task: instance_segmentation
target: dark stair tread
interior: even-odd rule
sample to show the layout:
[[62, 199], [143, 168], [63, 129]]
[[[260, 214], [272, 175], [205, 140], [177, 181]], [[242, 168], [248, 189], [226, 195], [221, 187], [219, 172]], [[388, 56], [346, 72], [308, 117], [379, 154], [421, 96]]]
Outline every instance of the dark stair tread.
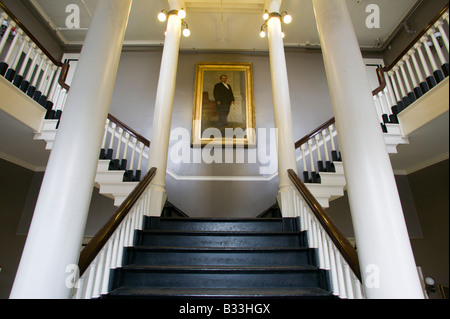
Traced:
[[303, 231], [216, 231], [212, 232], [210, 231], [188, 230], [163, 230], [153, 229], [151, 230], [141, 230], [141, 232], [150, 234], [179, 235], [191, 235], [214, 236], [221, 236], [244, 235], [252, 236], [256, 235], [266, 236], [277, 235], [297, 235], [303, 233]]
[[138, 246], [126, 247], [130, 250], [141, 251], [176, 251], [211, 252], [249, 252], [253, 251], [258, 252], [266, 252], [289, 251], [303, 251], [313, 249], [309, 247], [245, 247], [219, 247], [215, 246], [207, 247], [195, 247], [173, 246], [153, 246], [141, 245], [143, 246]]
[[165, 272], [200, 272], [204, 273], [209, 272], [239, 272], [243, 273], [248, 272], [265, 272], [269, 271], [276, 272], [289, 272], [312, 271], [321, 269], [317, 266], [310, 265], [292, 266], [221, 266], [199, 265], [167, 265], [159, 266], [135, 264], [131, 264], [129, 265], [125, 265], [120, 269], [128, 271], [145, 271], [152, 272], [150, 271]]
[[171, 298], [191, 298], [195, 297], [204, 298], [290, 298], [308, 298], [334, 298], [333, 294], [323, 289], [315, 287], [297, 288], [175, 288], [130, 287], [124, 286], [111, 291], [106, 297], [118, 297], [122, 298], [126, 297], [133, 298], [159, 298], [164, 297]]

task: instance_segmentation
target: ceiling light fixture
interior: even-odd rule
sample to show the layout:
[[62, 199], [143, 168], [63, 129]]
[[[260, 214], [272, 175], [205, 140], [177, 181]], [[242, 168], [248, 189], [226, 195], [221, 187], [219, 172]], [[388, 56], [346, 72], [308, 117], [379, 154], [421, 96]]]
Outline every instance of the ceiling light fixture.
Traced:
[[183, 36], [188, 37], [190, 36], [191, 32], [189, 28], [187, 23], [183, 20], [186, 16], [186, 11], [183, 9], [179, 10], [170, 10], [169, 12], [165, 10], [162, 10], [162, 11], [158, 13], [158, 20], [162, 22], [166, 21], [168, 16], [171, 15], [177, 15], [182, 21], [182, 25], [184, 28], [182, 32]]
[[163, 10], [157, 14], [159, 15], [157, 16], [159, 21], [161, 22], [165, 22], [167, 18], [168, 12], [165, 10]]
[[182, 34], [183, 32], [183, 36], [188, 37], [189, 37], [191, 33], [188, 26], [186, 22], [185, 23], [184, 21], [182, 25], [186, 28], [184, 28]]
[[287, 24], [291, 23], [292, 21], [292, 16], [285, 11], [281, 13], [282, 18], [284, 23]]
[[180, 19], [185, 19], [186, 17], [186, 11], [184, 9], [180, 9], [182, 10], [179, 10], [177, 14]]
[[[292, 16], [285, 11], [280, 14], [281, 13], [276, 12], [268, 13], [268, 12], [266, 9], [263, 15], [263, 19], [265, 20], [265, 23], [261, 26], [260, 31], [260, 37], [263, 38], [267, 35], [265, 30], [267, 27], [267, 22], [270, 18], [274, 18], [274, 17], [278, 18], [286, 24], [288, 24], [292, 22]], [[281, 33], [282, 38], [284, 38], [285, 34], [282, 30]]]

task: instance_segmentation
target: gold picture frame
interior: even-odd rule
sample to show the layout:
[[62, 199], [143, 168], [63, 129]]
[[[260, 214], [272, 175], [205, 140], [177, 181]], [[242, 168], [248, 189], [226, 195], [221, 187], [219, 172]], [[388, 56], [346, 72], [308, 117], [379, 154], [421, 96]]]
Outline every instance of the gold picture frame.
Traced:
[[[253, 80], [253, 67], [252, 63], [212, 63], [198, 62], [196, 66], [196, 75], [194, 99], [192, 132], [191, 133], [191, 147], [204, 147], [205, 145], [220, 146], [233, 146], [256, 147], [254, 91]], [[234, 99], [228, 107], [229, 101], [220, 103], [217, 91], [223, 91], [224, 85], [232, 94]], [[226, 85], [221, 84], [222, 80], [225, 80]], [[226, 80], [221, 76], [226, 75]]]

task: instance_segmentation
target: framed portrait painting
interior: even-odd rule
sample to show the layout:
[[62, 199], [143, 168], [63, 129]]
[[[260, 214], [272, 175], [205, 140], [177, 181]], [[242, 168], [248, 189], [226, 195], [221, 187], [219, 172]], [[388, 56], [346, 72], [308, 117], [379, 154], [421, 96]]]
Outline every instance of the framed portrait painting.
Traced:
[[202, 63], [198, 62], [196, 68], [196, 77], [194, 97], [193, 120], [191, 143], [193, 147], [201, 147], [207, 145], [221, 146], [242, 145], [246, 147], [252, 147], [256, 146], [255, 125], [255, 115], [253, 77], [253, 67], [251, 63]]

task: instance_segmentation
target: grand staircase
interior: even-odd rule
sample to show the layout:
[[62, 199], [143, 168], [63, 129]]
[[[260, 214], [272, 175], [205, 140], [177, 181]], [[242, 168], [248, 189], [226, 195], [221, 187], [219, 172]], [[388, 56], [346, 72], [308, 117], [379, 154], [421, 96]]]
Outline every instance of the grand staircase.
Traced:
[[101, 297], [107, 299], [122, 298], [251, 298], [335, 298], [331, 292], [328, 271], [319, 268], [315, 249], [309, 247], [306, 232], [301, 230], [298, 218], [215, 219], [144, 217], [144, 228], [136, 233], [133, 247], [125, 247], [122, 267], [115, 269], [111, 276], [109, 293]]

